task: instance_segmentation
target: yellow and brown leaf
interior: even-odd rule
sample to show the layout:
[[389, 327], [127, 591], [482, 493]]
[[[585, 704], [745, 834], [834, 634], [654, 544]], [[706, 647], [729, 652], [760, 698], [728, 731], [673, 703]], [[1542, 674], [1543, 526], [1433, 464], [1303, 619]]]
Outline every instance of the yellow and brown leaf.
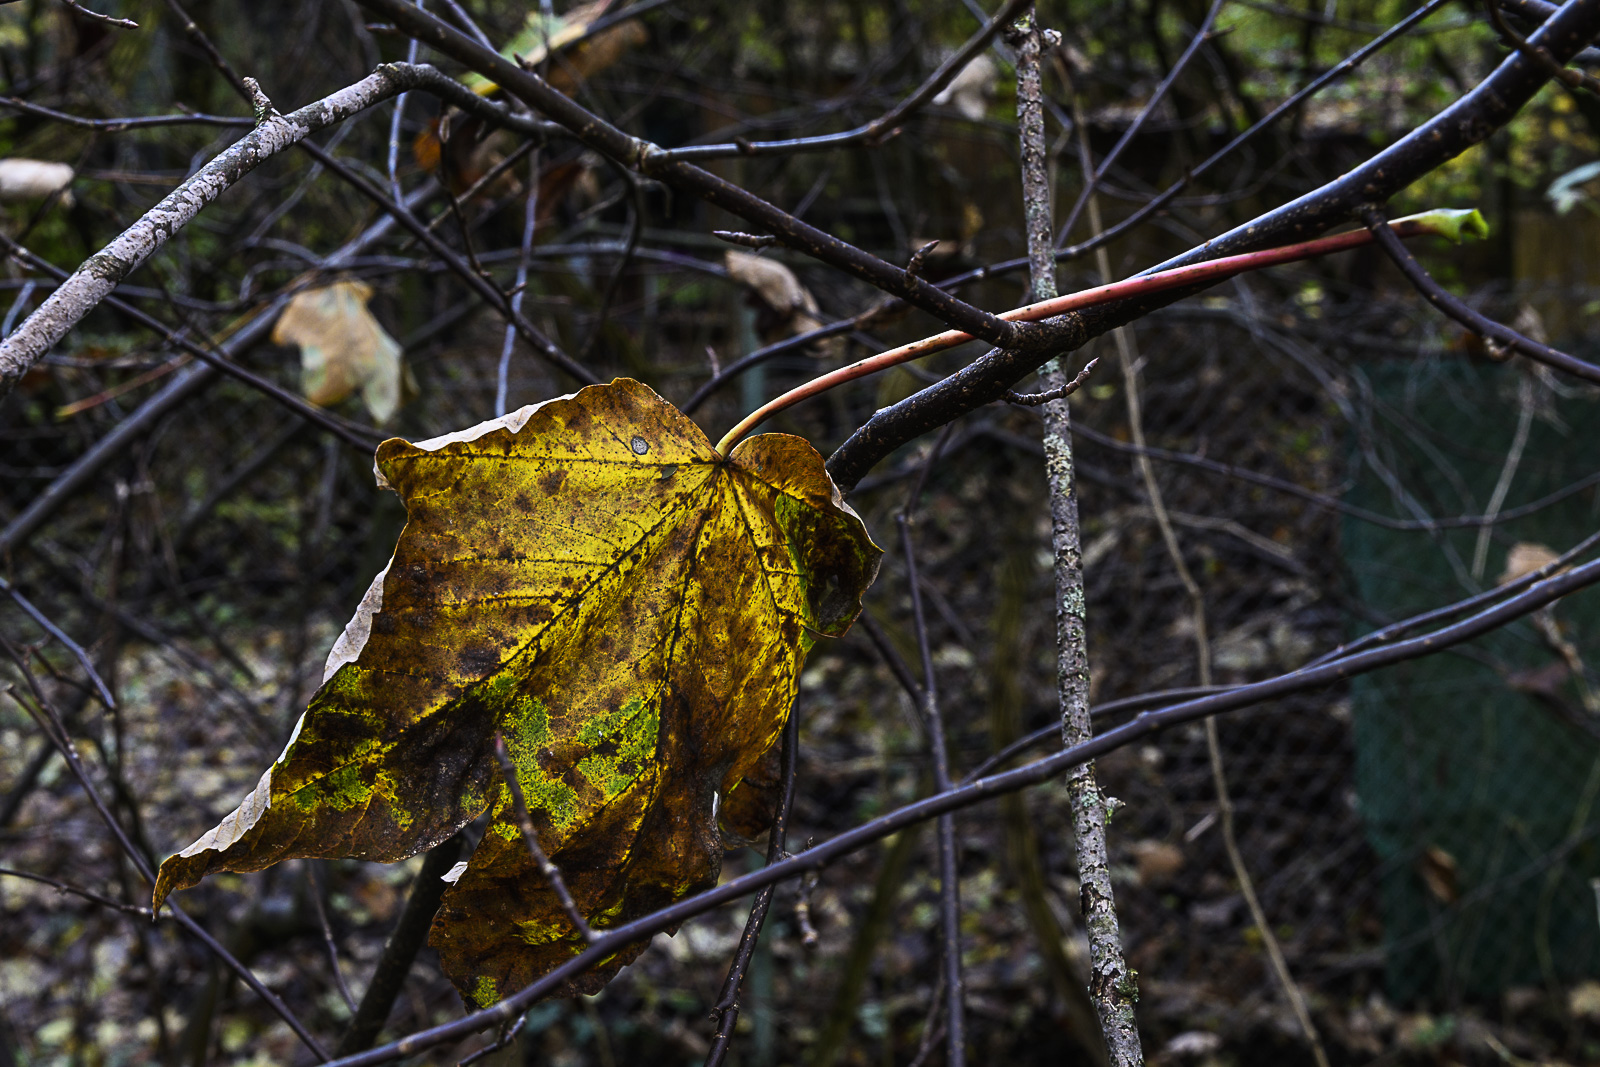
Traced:
[[[467, 998], [483, 1005], [531, 981], [577, 951], [580, 943], [519, 837], [492, 753], [494, 733], [503, 732], [542, 842], [592, 924], [614, 926], [715, 883], [721, 856], [717, 806], [748, 776], [735, 808], [748, 809], [770, 772], [763, 766], [793, 703], [802, 658], [815, 636], [838, 636], [853, 622], [880, 555], [804, 440], [782, 435], [753, 437], [723, 461], [699, 428], [643, 384], [621, 378], [428, 443], [384, 442], [376, 466], [408, 507], [408, 522], [392, 559], [330, 657], [329, 673], [282, 755], [235, 814], [161, 867], [155, 901], [218, 870], [253, 871], [294, 856], [347, 856], [393, 861], [425, 851], [488, 809], [491, 823], [464, 873], [447, 893], [431, 937], [448, 972]], [[627, 960], [619, 956], [574, 988], [596, 989]], [[761, 822], [741, 809], [739, 833]]]

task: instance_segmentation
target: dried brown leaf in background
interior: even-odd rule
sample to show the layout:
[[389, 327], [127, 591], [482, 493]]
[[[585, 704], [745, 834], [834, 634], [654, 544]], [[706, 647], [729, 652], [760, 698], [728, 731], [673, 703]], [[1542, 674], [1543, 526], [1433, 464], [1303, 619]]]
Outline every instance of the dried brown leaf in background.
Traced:
[[372, 294], [371, 286], [355, 281], [341, 281], [323, 288], [302, 291], [292, 298], [273, 329], [272, 340], [278, 344], [295, 344], [301, 348], [302, 392], [313, 405], [328, 406], [343, 401], [358, 390], [367, 409], [378, 424], [386, 423], [399, 408], [402, 370], [400, 345], [386, 332], [366, 306]]
[[725, 254], [725, 265], [731, 279], [750, 290], [762, 311], [756, 324], [764, 342], [769, 343], [816, 329], [822, 325], [817, 301], [789, 267], [774, 259], [729, 249]]
[[1497, 584], [1504, 584], [1513, 581], [1541, 568], [1556, 560], [1559, 554], [1548, 546], [1533, 542], [1516, 542], [1508, 552], [1505, 568], [1497, 580]]
[[[43, 198], [66, 188], [74, 179], [76, 170], [69, 164], [22, 158], [0, 159], [0, 202], [12, 202]], [[62, 204], [71, 205], [70, 192], [63, 192]]]

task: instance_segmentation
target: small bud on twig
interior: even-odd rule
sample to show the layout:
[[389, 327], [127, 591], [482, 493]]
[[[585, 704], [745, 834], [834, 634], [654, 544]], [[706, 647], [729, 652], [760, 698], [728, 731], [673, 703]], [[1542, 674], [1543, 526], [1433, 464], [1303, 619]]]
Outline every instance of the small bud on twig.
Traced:
[[247, 76], [241, 79], [244, 88], [249, 92], [257, 126], [266, 121], [268, 116], [277, 112], [274, 106], [255, 79]]
[[1011, 403], [1023, 406], [1037, 406], [1069, 396], [1076, 391], [1085, 383], [1098, 360], [1098, 356], [1092, 360], [1069, 382], [1053, 390], [1031, 394], [1023, 394], [1008, 390], [1004, 395], [1004, 399]]
[[911, 256], [906, 269], [911, 276], [920, 276], [927, 257], [942, 241], [936, 239], [928, 242], [919, 247]]

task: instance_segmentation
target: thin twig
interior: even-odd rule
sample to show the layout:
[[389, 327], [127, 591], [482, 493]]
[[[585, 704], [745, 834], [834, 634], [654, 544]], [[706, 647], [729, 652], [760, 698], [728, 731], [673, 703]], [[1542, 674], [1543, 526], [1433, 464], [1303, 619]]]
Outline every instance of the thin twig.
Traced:
[[1553, 560], [1519, 578], [1449, 605], [1416, 615], [1384, 627], [1338, 647], [1308, 662], [1305, 667], [1313, 668], [1355, 653], [1400, 639], [1405, 634], [1419, 627], [1448, 619], [1521, 593], [1540, 581], [1563, 570], [1589, 550], [1600, 544], [1600, 530], [1582, 540]]
[[340, 995], [353, 1015], [358, 1010], [358, 1003], [353, 996], [344, 976], [336, 943], [323, 898], [320, 883], [316, 873], [317, 860], [306, 860], [305, 865], [308, 892], [318, 921], [334, 979]]
[[1499, 34], [1510, 42], [1515, 49], [1526, 56], [1559, 81], [1570, 88], [1584, 90], [1600, 95], [1600, 79], [1557, 62], [1548, 51], [1532, 44], [1508, 25], [1502, 17], [1498, 0], [1485, 0], [1485, 6], [1491, 23]]
[[1094, 196], [1101, 182], [1120, 157], [1122, 152], [1154, 112], [1190, 61], [1211, 35], [1211, 29], [1226, 0], [1214, 0], [1202, 23], [1192, 36], [1188, 45], [1169, 70], [1133, 121], [1098, 165], [1084, 171], [1084, 185], [1056, 238], [1057, 245], [1064, 245], [1090, 197]]
[[254, 119], [240, 116], [225, 116], [195, 113], [91, 119], [73, 115], [9, 96], [0, 96], [0, 106], [79, 128], [113, 132], [135, 129], [181, 125], [242, 126], [254, 126]]
[[[387, 174], [392, 198], [398, 203], [404, 201], [404, 191], [399, 178], [398, 167], [400, 144], [407, 94], [402, 92], [395, 96], [394, 105], [387, 143]], [[419, 43], [413, 39], [408, 42], [407, 53], [407, 62], [414, 64], [418, 59]], [[419, 9], [423, 7], [424, 0], [413, 0]]]
[[140, 25], [133, 20], [115, 17], [100, 13], [84, 7], [76, 0], [59, 0], [63, 5], [82, 16], [103, 23], [123, 28], [138, 29]]
[[864, 608], [856, 623], [867, 636], [917, 709], [917, 716], [920, 724], [923, 699], [921, 687], [912, 674], [907, 664], [870, 611]]
[[586, 942], [592, 945], [602, 940], [604, 935], [592, 929], [575, 902], [559, 870], [545, 853], [539, 843], [518, 777], [516, 768], [509, 755], [502, 735], [497, 731], [495, 737], [495, 755], [513, 802], [513, 814], [531, 856], [555, 894], [569, 921]]
[[[537, 223], [540, 176], [540, 154], [535, 150], [529, 161], [528, 189], [524, 204], [525, 217], [513, 293], [509, 299], [513, 315], [520, 315], [528, 277], [528, 271]], [[507, 413], [509, 402], [509, 370], [517, 331], [514, 324], [508, 322], [504, 332], [502, 348], [497, 368], [494, 413], [496, 417]]]
[[1009, 390], [1003, 397], [1007, 402], [1021, 406], [1037, 406], [1056, 401], [1063, 400], [1077, 391], [1088, 379], [1098, 360], [1098, 356], [1088, 362], [1071, 381], [1047, 391], [1025, 394]]
[[460, 24], [482, 44], [487, 47], [494, 47], [493, 43], [465, 9], [455, 0], [441, 0], [444, 6]]
[[526, 1012], [501, 1027], [495, 1041], [457, 1061], [454, 1067], [468, 1067], [507, 1047], [514, 1042], [519, 1034], [526, 1017]]
[[730, 156], [783, 155], [841, 147], [856, 143], [876, 147], [897, 134], [899, 125], [937, 96], [1017, 15], [1031, 0], [1007, 0], [980, 30], [939, 66], [918, 88], [883, 115], [870, 122], [839, 133], [772, 141], [754, 142], [742, 138], [730, 143], [682, 147], [661, 152], [658, 158], [676, 160], [704, 160]]
[[107, 709], [116, 709], [117, 703], [109, 688], [98, 673], [86, 651], [55, 624], [16, 589], [7, 578], [0, 577], [0, 590], [6, 593], [43, 629], [66, 647], [83, 669], [95, 687], [100, 699]]
[[726, 242], [754, 249], [763, 249], [779, 242], [777, 237], [770, 235], [756, 235], [735, 231], [713, 230], [711, 235]]
[[630, 217], [627, 238], [621, 255], [596, 308], [594, 324], [579, 352], [578, 360], [587, 360], [599, 345], [613, 305], [629, 267], [635, 257], [643, 233], [646, 208], [644, 197], [644, 186], [626, 169], [617, 167], [630, 199]]
[[[953, 815], [940, 816], [937, 826], [941, 922], [941, 950], [946, 1003], [947, 1067], [963, 1067], [966, 1062], [965, 991], [961, 955], [961, 909], [958, 870], [958, 856]], [[912, 536], [913, 515], [926, 478], [941, 449], [936, 445], [918, 478], [902, 512], [896, 517], [910, 592], [913, 620], [923, 675], [920, 688], [924, 721], [927, 729], [936, 792], [949, 791], [952, 783], [944, 726], [938, 698], [935, 669], [923, 605]]]
[[1378, 244], [1422, 296], [1443, 313], [1489, 341], [1520, 352], [1542, 363], [1593, 383], [1600, 384], [1600, 367], [1527, 337], [1478, 313], [1445, 289], [1431, 277], [1385, 224], [1382, 210], [1372, 205], [1359, 213]]
[[[1098, 1016], [1111, 1067], [1141, 1067], [1144, 1057], [1132, 1008], [1137, 999], [1136, 976], [1124, 960], [1109, 864], [1106, 829], [1112, 804], [1098, 785], [1094, 766], [1087, 762], [1068, 773], [1066, 785], [1074, 830], [1082, 915], [1090, 949], [1089, 995]], [[1052, 528], [1057, 684], [1061, 734], [1066, 747], [1087, 743], [1094, 735], [1089, 705], [1090, 676], [1087, 649], [1086, 600], [1069, 406], [1065, 398], [1041, 405]], [[1024, 216], [1033, 300], [1051, 300], [1056, 294], [1055, 266], [1051, 250], [1052, 219], [1040, 63], [1047, 37], [1031, 9], [1011, 35], [1017, 51], [1017, 103]], [[1040, 378], [1048, 393], [1064, 390], [1068, 383], [1057, 359], [1041, 367]], [[1088, 132], [1079, 114], [1075, 120], [1082, 137]]]
[[99, 905], [127, 914], [146, 919], [153, 917], [151, 908], [126, 904], [92, 891], [38, 874], [4, 867], [0, 867], [0, 876], [10, 876], [51, 886], [61, 892], [71, 894]]
[[1534, 377], [1526, 372], [1518, 374], [1518, 421], [1499, 476], [1485, 511], [1483, 524], [1479, 527], [1470, 571], [1474, 579], [1481, 579], [1486, 565], [1492, 525], [1497, 518], [1518, 469], [1530, 434], [1534, 410]]
[[[740, 1013], [739, 998], [743, 980], [752, 960], [768, 914], [776, 887], [770, 885], [756, 894], [718, 999], [711, 1012], [718, 1026], [703, 1067], [718, 1067], [726, 1057]], [[774, 864], [786, 856], [786, 836], [793, 798], [795, 777], [798, 767], [798, 718], [792, 710], [780, 740], [780, 795], [769, 834], [766, 864]]]
[[[36, 721], [60, 753], [121, 849], [148, 884], [155, 885], [154, 873], [144, 853], [133, 844], [122, 826], [101, 798], [52, 704], [45, 697], [26, 662], [7, 638], [0, 633], [0, 644], [17, 665], [30, 689], [33, 701], [24, 700], [9, 683], [4, 686], [6, 693]], [[319, 1060], [326, 1062], [331, 1057], [288, 1006], [262, 984], [252, 972], [192, 918], [175, 904], [169, 904], [176, 921], [197, 938], [226, 966], [242, 979], [295, 1033]]]
[[945, 1000], [944, 994], [945, 990], [944, 977], [941, 973], [929, 1002], [917, 1051], [908, 1067], [921, 1067], [926, 1062], [944, 1035], [945, 1029], [942, 1019], [942, 1011]]
[[[460, 203], [468, 203], [481, 191], [530, 153], [541, 147], [540, 141], [525, 141], [504, 158], [495, 164], [454, 200]], [[448, 216], [442, 213], [429, 222], [426, 228], [431, 232], [437, 229]], [[413, 243], [409, 240], [400, 247], [403, 252]]]
[[809, 849], [607, 931], [603, 943], [589, 946], [541, 978], [494, 1005], [448, 1023], [422, 1030], [363, 1054], [339, 1059], [333, 1067], [362, 1067], [391, 1062], [464, 1037], [511, 1018], [620, 949], [773, 884], [788, 880], [913, 826], [1002, 795], [1048, 781], [1073, 768], [1171, 728], [1233, 710], [1338, 683], [1369, 672], [1427, 656], [1494, 631], [1558, 599], [1600, 583], [1600, 560], [1541, 581], [1520, 595], [1445, 628], [1387, 646], [1347, 656], [1325, 664], [1139, 714], [1133, 720], [1014, 770], [985, 777], [906, 805], [861, 824]]

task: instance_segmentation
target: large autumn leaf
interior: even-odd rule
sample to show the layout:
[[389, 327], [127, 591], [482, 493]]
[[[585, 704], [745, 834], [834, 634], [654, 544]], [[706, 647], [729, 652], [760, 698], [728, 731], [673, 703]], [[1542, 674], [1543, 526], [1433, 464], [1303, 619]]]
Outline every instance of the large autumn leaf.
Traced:
[[[430, 442], [386, 441], [376, 453], [380, 480], [401, 495], [409, 516], [393, 557], [332, 651], [325, 680], [280, 756], [233, 814], [161, 867], [154, 902], [219, 870], [250, 871], [301, 855], [397, 861], [433, 847], [488, 809], [490, 823], [474, 855], [445, 897], [431, 937], [449, 974], [467, 998], [483, 1005], [547, 972], [581, 945], [520, 837], [492, 750], [502, 731], [540, 838], [588, 919], [599, 928], [619, 924], [715, 883], [723, 847], [718, 822], [748, 834], [770, 807], [768, 755], [789, 713], [803, 656], [816, 636], [838, 636], [853, 622], [880, 555], [804, 440], [775, 433], [746, 440], [724, 461], [697, 426], [641, 383], [620, 378]], [[580, 988], [592, 991], [638, 949], [587, 976]]]

